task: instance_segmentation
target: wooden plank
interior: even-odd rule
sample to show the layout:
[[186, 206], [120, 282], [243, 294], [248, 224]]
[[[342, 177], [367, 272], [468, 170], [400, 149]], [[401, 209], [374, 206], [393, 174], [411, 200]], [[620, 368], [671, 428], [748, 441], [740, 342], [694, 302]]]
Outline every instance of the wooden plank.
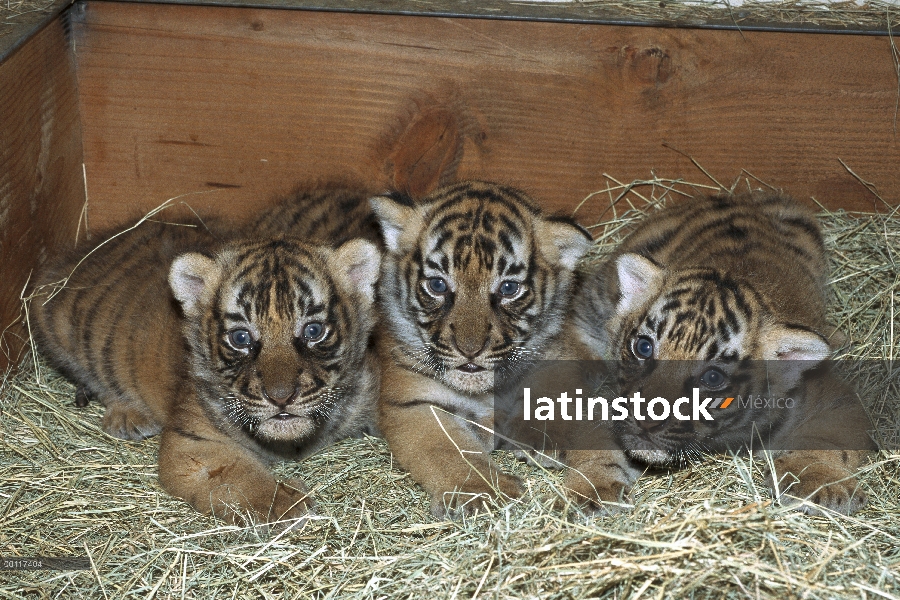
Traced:
[[[605, 172], [623, 181], [657, 176], [704, 180], [691, 161], [663, 144], [690, 154], [719, 181], [731, 182], [744, 170], [801, 198], [813, 196], [827, 206], [873, 210], [875, 198], [840, 165], [840, 158], [895, 204], [900, 196], [900, 153], [894, 127], [898, 83], [889, 38], [619, 27], [615, 26], [93, 2], [74, 18], [92, 228], [123, 222], [180, 194], [194, 207], [245, 216], [297, 181], [350, 174], [384, 187], [399, 185], [421, 191], [448, 177], [483, 177], [520, 185], [555, 210], [569, 210], [588, 194], [606, 186]], [[578, 213], [587, 224], [600, 212], [599, 202]]]
[[26, 332], [20, 319], [20, 295], [31, 273], [61, 244], [74, 242], [78, 216], [83, 204], [82, 157], [74, 63], [63, 22], [58, 20], [51, 23], [0, 65], [0, 172], [0, 313], [0, 372], [19, 361]]
[[[696, 2], [662, 1], [657, 3], [571, 2], [518, 2], [513, 0], [396, 0], [153, 0], [158, 3], [322, 11], [390, 15], [426, 16], [606, 24], [640, 26], [703, 28], [750, 31], [826, 32], [888, 35], [900, 27], [900, 15], [868, 5], [861, 6], [844, 2], [837, 10], [782, 3], [776, 5], [759, 3], [753, 5], [701, 4]], [[126, 0], [140, 3], [147, 0]]]

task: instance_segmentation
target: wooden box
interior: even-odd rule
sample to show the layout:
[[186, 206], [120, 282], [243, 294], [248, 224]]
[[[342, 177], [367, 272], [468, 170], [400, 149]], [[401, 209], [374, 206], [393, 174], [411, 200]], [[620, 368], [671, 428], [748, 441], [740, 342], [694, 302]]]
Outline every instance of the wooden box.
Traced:
[[[351, 176], [379, 186], [423, 191], [452, 178], [480, 177], [520, 185], [553, 210], [570, 211], [590, 193], [607, 186], [606, 173], [624, 182], [652, 175], [698, 178], [697, 164], [726, 185], [744, 173], [831, 208], [878, 211], [900, 199], [900, 148], [897, 135], [898, 65], [891, 38], [876, 29], [848, 34], [831, 33], [828, 27], [794, 27], [790, 33], [750, 24], [658, 22], [634, 25], [583, 6], [521, 6], [498, 2], [333, 2], [320, 6], [301, 0], [183, 5], [92, 1], [57, 4], [57, 12], [3, 40], [0, 53], [0, 368], [17, 362], [28, 333], [22, 324], [20, 297], [32, 272], [53, 252], [82, 236], [133, 220], [168, 199], [239, 218], [250, 214], [299, 181]], [[577, 214], [586, 224], [597, 218], [597, 206], [587, 205]]]

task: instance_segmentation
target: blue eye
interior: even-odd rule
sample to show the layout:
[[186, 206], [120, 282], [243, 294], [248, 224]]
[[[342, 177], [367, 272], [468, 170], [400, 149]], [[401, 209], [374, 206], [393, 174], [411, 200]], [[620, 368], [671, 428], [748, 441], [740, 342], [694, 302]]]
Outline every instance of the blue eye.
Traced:
[[500, 285], [498, 291], [501, 296], [508, 297], [512, 297], [518, 294], [521, 286], [518, 282], [510, 281], [503, 281]]
[[654, 351], [654, 344], [652, 340], [645, 336], [640, 336], [635, 339], [632, 344], [632, 350], [635, 357], [642, 360], [645, 359], [652, 358]]
[[228, 339], [230, 344], [237, 349], [242, 349], [250, 347], [252, 345], [253, 341], [252, 337], [249, 331], [245, 329], [234, 329], [228, 333]]
[[447, 292], [448, 288], [447, 282], [443, 279], [438, 277], [435, 277], [428, 279], [427, 284], [428, 289], [432, 292], [436, 294], [442, 294]]
[[726, 386], [728, 382], [728, 377], [723, 372], [716, 368], [713, 367], [706, 370], [700, 378], [700, 382], [709, 390], [715, 390], [720, 389]]
[[321, 323], [314, 322], [306, 324], [303, 330], [303, 337], [308, 341], [317, 341], [322, 338], [325, 332], [325, 329]]

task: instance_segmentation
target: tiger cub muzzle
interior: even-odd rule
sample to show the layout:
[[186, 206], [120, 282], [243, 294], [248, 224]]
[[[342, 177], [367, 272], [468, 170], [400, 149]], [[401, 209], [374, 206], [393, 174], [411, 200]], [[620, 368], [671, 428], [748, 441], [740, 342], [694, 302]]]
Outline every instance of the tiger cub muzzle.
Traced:
[[281, 343], [262, 348], [256, 359], [248, 364], [245, 382], [236, 388], [245, 392], [236, 394], [235, 402], [241, 402], [246, 419], [240, 419], [240, 410], [235, 410], [236, 422], [245, 421], [247, 427], [261, 437], [273, 440], [288, 440], [302, 438], [312, 433], [327, 412], [329, 404], [335, 398], [322, 388], [327, 376], [316, 364], [302, 358], [292, 343]]
[[[623, 361], [619, 363], [618, 387], [624, 397], [633, 398], [636, 392], [642, 400], [643, 413], [630, 412], [628, 418], [614, 423], [616, 433], [629, 457], [649, 465], [661, 467], [680, 467], [709, 453], [736, 451], [749, 441], [743, 434], [747, 431], [735, 420], [745, 416], [735, 410], [718, 412], [712, 409], [707, 411], [715, 417], [713, 421], [694, 414], [695, 397], [702, 401], [707, 398], [747, 396], [755, 392], [755, 381], [767, 381], [765, 365], [760, 361], [703, 361], [646, 359], [641, 361]], [[665, 400], [665, 408], [650, 408], [649, 403], [657, 398]], [[688, 399], [676, 405], [679, 399]], [[656, 418], [666, 413], [665, 418]]]

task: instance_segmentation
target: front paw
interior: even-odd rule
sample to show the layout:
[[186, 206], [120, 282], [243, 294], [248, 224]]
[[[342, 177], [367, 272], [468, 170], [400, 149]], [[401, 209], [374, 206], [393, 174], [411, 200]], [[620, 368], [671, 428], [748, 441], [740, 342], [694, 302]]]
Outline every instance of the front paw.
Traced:
[[[314, 505], [308, 490], [302, 481], [295, 479], [290, 479], [276, 484], [275, 497], [268, 512], [267, 518], [268, 522], [284, 522], [295, 521], [312, 513]], [[284, 523], [292, 527], [297, 523]]]
[[504, 501], [521, 497], [524, 490], [521, 480], [517, 477], [503, 473], [492, 473], [491, 477], [487, 482], [474, 473], [470, 479], [451, 490], [437, 492], [431, 495], [431, 513], [434, 518], [440, 520], [447, 518], [455, 519], [464, 516], [471, 516], [479, 512], [489, 512], [492, 506], [495, 507]]
[[212, 496], [212, 506], [214, 515], [238, 526], [255, 526], [265, 529], [281, 530], [294, 527], [303, 522], [298, 520], [308, 515], [314, 505], [305, 486], [300, 480], [290, 480], [279, 482], [265, 478], [254, 485], [246, 481], [239, 484], [223, 484], [214, 490]]
[[566, 474], [563, 484], [566, 494], [566, 501], [558, 503], [557, 508], [564, 508], [564, 504], [570, 503], [577, 506], [587, 513], [593, 515], [610, 515], [625, 511], [630, 509], [630, 496], [634, 482], [631, 478], [624, 477], [620, 470], [612, 470], [613, 472], [589, 477], [579, 471], [572, 469]]
[[846, 469], [825, 463], [816, 463], [804, 465], [792, 464], [789, 459], [778, 459], [774, 461], [776, 477], [770, 472], [767, 478], [768, 485], [774, 496], [778, 497], [785, 506], [795, 506], [803, 512], [812, 515], [821, 515], [822, 511], [816, 506], [846, 515], [854, 514], [867, 503], [867, 496], [859, 487], [858, 480]]
[[149, 409], [143, 407], [118, 401], [109, 403], [106, 407], [102, 421], [102, 430], [112, 436], [120, 439], [137, 441], [160, 434], [162, 426], [150, 413]]

